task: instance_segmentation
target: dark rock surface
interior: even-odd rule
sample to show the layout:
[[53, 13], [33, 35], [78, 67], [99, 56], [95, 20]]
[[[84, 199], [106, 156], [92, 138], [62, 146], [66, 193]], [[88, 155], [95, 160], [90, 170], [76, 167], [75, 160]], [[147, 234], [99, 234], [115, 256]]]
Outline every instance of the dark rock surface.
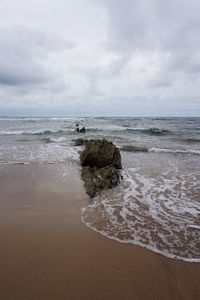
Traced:
[[119, 150], [113, 143], [108, 141], [105, 139], [101, 140], [91, 140], [87, 141], [85, 150], [82, 152], [80, 157], [81, 163], [82, 166], [86, 166], [102, 168], [108, 165], [113, 165], [111, 166], [118, 168], [116, 169], [120, 169], [122, 168], [121, 161], [121, 156]]
[[85, 144], [85, 140], [81, 138], [78, 138], [75, 142], [75, 146], [80, 146]]
[[119, 170], [122, 167], [121, 162], [121, 156], [119, 150], [113, 143], [104, 139], [102, 140], [92, 140], [86, 141], [86, 145], [85, 149], [80, 156], [81, 164], [83, 167], [81, 174], [85, 184], [86, 191], [90, 197], [93, 197], [102, 190], [106, 188], [111, 188], [115, 186], [119, 183], [120, 179], [120, 175]]

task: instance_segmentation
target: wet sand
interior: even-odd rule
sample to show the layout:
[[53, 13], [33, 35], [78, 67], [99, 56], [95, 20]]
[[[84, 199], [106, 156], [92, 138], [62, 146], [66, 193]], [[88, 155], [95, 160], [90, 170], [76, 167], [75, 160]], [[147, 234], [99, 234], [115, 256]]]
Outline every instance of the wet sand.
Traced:
[[77, 166], [49, 165], [41, 166], [11, 165], [0, 165], [0, 172], [0, 299], [4, 300], [57, 299], [80, 299], [85, 300], [96, 299], [126, 299], [195, 299], [200, 299], [200, 264], [194, 264], [171, 260], [139, 247], [131, 245], [125, 245], [107, 238], [89, 229], [80, 220], [80, 208], [88, 204], [88, 198], [84, 191]]

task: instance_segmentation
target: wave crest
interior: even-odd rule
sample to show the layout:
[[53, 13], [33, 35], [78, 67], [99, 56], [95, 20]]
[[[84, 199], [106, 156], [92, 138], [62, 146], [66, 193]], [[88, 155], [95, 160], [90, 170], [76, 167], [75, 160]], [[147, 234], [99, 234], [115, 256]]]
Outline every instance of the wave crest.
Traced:
[[196, 155], [200, 155], [200, 150], [186, 149], [174, 149], [156, 148], [154, 147], [150, 149], [149, 152], [161, 153], [165, 153], [180, 154], [185, 154]]
[[126, 131], [136, 133], [140, 133], [148, 135], [165, 135], [172, 134], [172, 132], [168, 130], [164, 129], [156, 128], [152, 127], [154, 128], [147, 128], [149, 129], [141, 128], [127, 128]]
[[0, 135], [46, 135], [55, 134], [59, 134], [64, 132], [64, 130], [57, 130], [53, 131], [49, 130], [36, 131], [32, 131], [16, 130], [2, 130], [4, 131], [0, 131]]

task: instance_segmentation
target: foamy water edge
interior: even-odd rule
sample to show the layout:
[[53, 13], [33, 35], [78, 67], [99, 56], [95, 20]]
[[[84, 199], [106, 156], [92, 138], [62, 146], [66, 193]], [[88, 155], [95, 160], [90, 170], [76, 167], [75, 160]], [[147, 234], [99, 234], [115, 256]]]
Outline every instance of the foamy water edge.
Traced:
[[159, 254], [168, 258], [172, 259], [179, 260], [192, 263], [200, 263], [200, 259], [191, 258], [187, 258], [180, 256], [175, 255], [166, 253], [158, 250], [158, 249], [153, 247], [149, 245], [143, 244], [139, 242], [131, 240], [121, 240], [113, 236], [108, 235], [106, 232], [102, 231], [99, 230], [94, 227], [91, 226], [89, 222], [85, 222], [84, 219], [83, 215], [84, 211], [88, 208], [82, 208], [81, 211], [81, 220], [87, 227], [96, 232], [112, 240], [125, 244], [130, 244], [142, 247], [143, 248], [147, 249], [157, 254]]

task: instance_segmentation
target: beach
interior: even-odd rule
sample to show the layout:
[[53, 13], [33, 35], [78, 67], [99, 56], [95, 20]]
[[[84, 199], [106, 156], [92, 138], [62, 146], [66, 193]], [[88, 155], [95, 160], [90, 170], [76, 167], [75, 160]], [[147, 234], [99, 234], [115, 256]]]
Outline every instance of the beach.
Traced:
[[34, 0], [1, 0], [0, 5], [0, 255], [0, 300], [200, 300], [200, 87], [200, 19], [199, 15], [200, 1], [164, 1], [76, 0], [60, 1]]
[[44, 165], [6, 164], [0, 165], [0, 239], [1, 243], [0, 252], [0, 299], [4, 300], [33, 299], [147, 299], [198, 299], [200, 295], [199, 279], [200, 275], [200, 265], [167, 258], [140, 247], [133, 245], [123, 244], [107, 238], [85, 226], [81, 221], [80, 214], [81, 208], [88, 204], [89, 199], [85, 192], [80, 176], [80, 168], [72, 164], [61, 164]]

